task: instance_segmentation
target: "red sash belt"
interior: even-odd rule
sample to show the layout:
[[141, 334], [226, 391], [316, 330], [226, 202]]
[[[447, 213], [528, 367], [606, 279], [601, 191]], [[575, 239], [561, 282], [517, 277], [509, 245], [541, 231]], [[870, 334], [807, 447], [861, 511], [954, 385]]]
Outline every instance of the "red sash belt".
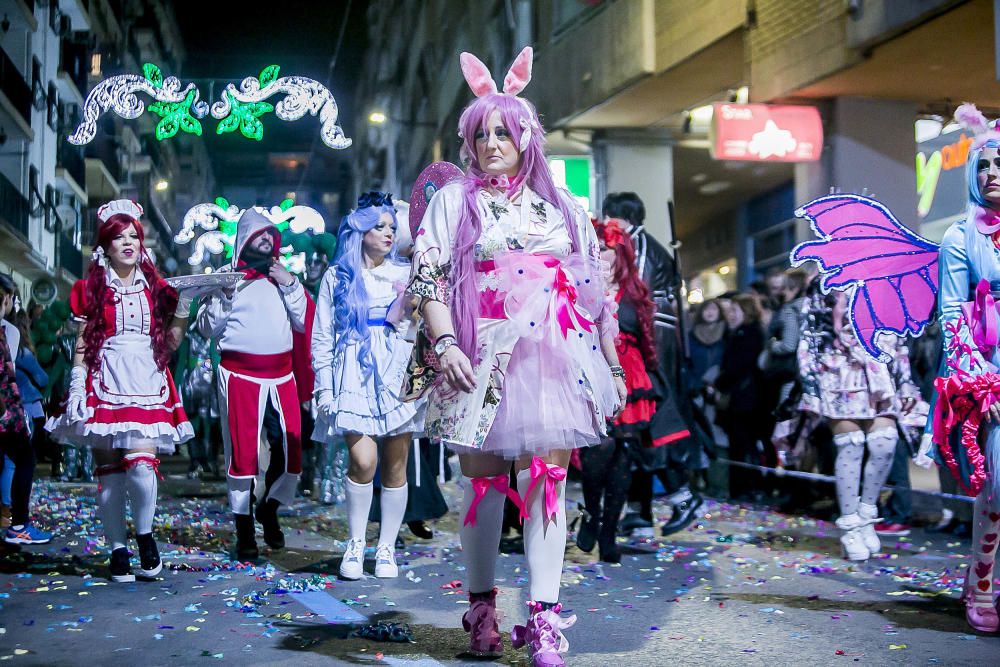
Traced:
[[275, 354], [265, 355], [234, 351], [223, 351], [221, 357], [221, 364], [227, 371], [262, 378], [280, 378], [293, 372], [292, 351]]

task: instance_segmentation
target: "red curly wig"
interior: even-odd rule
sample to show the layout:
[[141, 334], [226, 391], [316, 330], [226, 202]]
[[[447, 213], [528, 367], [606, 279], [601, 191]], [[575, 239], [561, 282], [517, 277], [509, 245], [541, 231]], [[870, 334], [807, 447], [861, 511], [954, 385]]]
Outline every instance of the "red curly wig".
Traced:
[[608, 249], [614, 249], [615, 255], [612, 278], [617, 285], [621, 298], [631, 304], [636, 311], [640, 329], [637, 344], [648, 366], [653, 366], [657, 358], [653, 321], [655, 307], [649, 288], [643, 281], [638, 271], [633, 241], [616, 220], [611, 219], [604, 223], [594, 222], [598, 237]]
[[[113, 240], [131, 225], [136, 229], [140, 243], [138, 267], [142, 271], [151, 290], [151, 300], [153, 304], [151, 338], [155, 362], [160, 370], [166, 370], [172, 353], [172, 347], [169, 340], [168, 329], [178, 302], [177, 292], [162, 279], [144, 247], [144, 231], [139, 221], [126, 214], [118, 213], [110, 217], [99, 226], [96, 244], [107, 253]], [[92, 262], [86, 275], [86, 323], [83, 334], [84, 358], [88, 367], [93, 368], [99, 363], [101, 349], [107, 338], [104, 310], [106, 306], [113, 304], [113, 292], [108, 287], [106, 281], [107, 269], [96, 262]]]

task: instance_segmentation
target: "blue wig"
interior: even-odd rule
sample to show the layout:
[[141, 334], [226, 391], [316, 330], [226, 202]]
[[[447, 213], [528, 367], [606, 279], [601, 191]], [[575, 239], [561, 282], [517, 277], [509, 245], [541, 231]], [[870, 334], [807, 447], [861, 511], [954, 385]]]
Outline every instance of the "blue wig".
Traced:
[[[364, 266], [362, 239], [366, 233], [377, 226], [383, 213], [390, 213], [394, 228], [397, 224], [395, 211], [389, 194], [369, 193], [360, 198], [358, 207], [342, 219], [338, 234], [337, 250], [334, 261], [336, 276], [333, 298], [334, 304], [334, 326], [336, 334], [335, 354], [342, 353], [348, 344], [355, 342], [359, 343], [358, 359], [365, 377], [376, 370], [372, 356], [368, 322], [369, 300], [361, 273]], [[400, 263], [395, 243], [384, 261]], [[376, 372], [376, 385], [381, 384]]]
[[995, 205], [987, 203], [984, 199], [980, 190], [978, 179], [978, 165], [983, 149], [988, 148], [1000, 148], [1000, 141], [996, 140], [989, 140], [981, 147], [969, 153], [966, 170], [968, 194], [971, 202], [981, 207], [988, 208], [995, 208]]

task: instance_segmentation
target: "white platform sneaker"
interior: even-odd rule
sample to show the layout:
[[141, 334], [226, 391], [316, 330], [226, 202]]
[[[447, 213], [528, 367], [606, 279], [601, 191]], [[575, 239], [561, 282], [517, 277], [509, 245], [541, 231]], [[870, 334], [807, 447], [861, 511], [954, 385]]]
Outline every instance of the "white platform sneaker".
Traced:
[[363, 568], [365, 545], [364, 540], [352, 539], [348, 541], [342, 561], [339, 570], [339, 574], [341, 578], [349, 580], [356, 580], [361, 578], [363, 574]]
[[398, 567], [395, 560], [394, 545], [388, 544], [379, 544], [376, 553], [376, 557], [375, 576], [379, 578], [394, 578], [398, 576]]

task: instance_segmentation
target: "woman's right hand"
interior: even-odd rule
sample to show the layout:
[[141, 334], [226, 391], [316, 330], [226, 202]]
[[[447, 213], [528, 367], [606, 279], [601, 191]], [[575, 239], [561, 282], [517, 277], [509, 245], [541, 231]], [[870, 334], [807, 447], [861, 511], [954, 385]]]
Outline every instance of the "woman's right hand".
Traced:
[[453, 389], [471, 393], [476, 387], [475, 378], [470, 360], [457, 345], [451, 345], [439, 358], [439, 364], [444, 378]]

